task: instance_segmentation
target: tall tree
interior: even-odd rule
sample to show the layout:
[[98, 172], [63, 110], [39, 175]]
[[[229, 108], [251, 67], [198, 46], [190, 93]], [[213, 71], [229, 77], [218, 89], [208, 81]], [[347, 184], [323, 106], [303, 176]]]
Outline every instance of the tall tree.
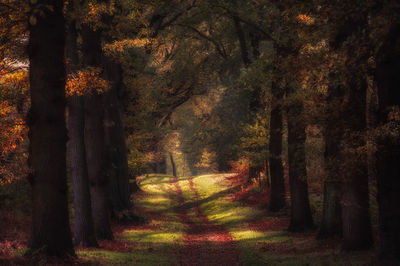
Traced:
[[366, 72], [367, 60], [370, 55], [370, 51], [367, 45], [369, 41], [368, 30], [368, 17], [366, 12], [358, 12], [358, 4], [349, 0], [348, 7], [351, 11], [337, 26], [335, 40], [339, 40], [340, 46], [344, 60], [344, 66], [340, 72], [342, 81], [344, 88], [344, 95], [342, 105], [343, 136], [341, 142], [341, 161], [340, 166], [343, 174], [342, 207], [343, 237], [343, 248], [346, 250], [353, 250], [370, 248], [373, 244], [369, 201], [369, 181], [367, 168], [366, 135], [366, 97], [367, 87]]
[[[84, 129], [85, 125], [84, 116], [84, 96], [75, 88], [70, 88], [71, 92], [67, 100], [68, 112], [68, 133], [69, 137], [68, 148], [74, 199], [74, 244], [89, 247], [95, 247], [98, 245], [95, 236], [92, 211], [88, 172], [86, 158], [86, 152], [84, 140]], [[69, 61], [68, 68], [68, 72], [73, 75], [78, 69], [79, 63], [77, 42], [78, 34], [76, 22], [73, 18], [68, 22], [67, 49], [67, 57]]]
[[[100, 239], [113, 239], [110, 223], [110, 210], [108, 188], [109, 180], [107, 175], [108, 163], [105, 144], [104, 111], [103, 92], [98, 92], [95, 90], [86, 94], [84, 99], [85, 111], [85, 129], [84, 134], [85, 138], [86, 156], [90, 186], [92, 209], [96, 236]], [[83, 66], [101, 68], [102, 49], [101, 44], [102, 42], [100, 29], [95, 30], [89, 24], [82, 24], [82, 44]]]
[[318, 236], [321, 239], [341, 236], [342, 232], [341, 201], [342, 185], [343, 181], [340, 172], [341, 152], [340, 154], [342, 135], [343, 137], [342, 113], [341, 108], [344, 97], [344, 86], [339, 82], [338, 71], [334, 67], [330, 71], [328, 88], [326, 102], [326, 108], [324, 116], [324, 129], [325, 149], [324, 153], [325, 167], [325, 174], [323, 196], [323, 213]]
[[271, 185], [271, 191], [269, 209], [271, 211], [278, 211], [282, 209], [286, 204], [285, 192], [284, 175], [282, 161], [282, 131], [283, 127], [282, 118], [282, 106], [283, 96], [284, 92], [278, 87], [277, 82], [273, 82], [271, 88], [271, 94], [273, 98], [271, 109], [270, 122], [270, 136], [269, 140], [270, 156], [269, 161], [270, 165]]
[[108, 56], [103, 56], [104, 78], [110, 82], [110, 89], [104, 94], [105, 108], [105, 140], [108, 157], [110, 161], [108, 165], [110, 167], [107, 171], [110, 180], [109, 187], [111, 204], [114, 211], [130, 210], [131, 206], [129, 179], [129, 172], [127, 158], [127, 151], [122, 114], [122, 104], [120, 99], [124, 88], [122, 77], [122, 67], [116, 60]]
[[377, 197], [379, 208], [380, 253], [382, 260], [388, 265], [395, 265], [400, 263], [400, 231], [399, 227], [400, 221], [400, 165], [399, 161], [400, 155], [400, 129], [399, 118], [400, 96], [398, 87], [400, 83], [400, 23], [392, 23], [389, 32], [388, 32], [382, 45], [376, 55], [376, 68], [375, 79], [378, 89], [379, 104], [378, 115], [378, 121], [379, 125], [376, 142], [377, 146], [376, 156], [378, 193]]
[[29, 69], [31, 100], [31, 107], [28, 118], [30, 146], [29, 157], [29, 163], [31, 170], [29, 178], [32, 189], [32, 205], [33, 209], [32, 218], [32, 228], [29, 247], [33, 252], [37, 251], [62, 257], [74, 255], [69, 220], [67, 197], [66, 170], [66, 151], [67, 133], [65, 121], [65, 82], [66, 76], [64, 56], [65, 40], [65, 24], [63, 12], [64, 1], [58, 0], [40, 0], [31, 2], [31, 15], [29, 21], [29, 55], [30, 65]]
[[313, 227], [313, 223], [309, 201], [306, 163], [305, 152], [306, 130], [306, 123], [304, 115], [304, 108], [302, 99], [293, 99], [295, 93], [294, 88], [289, 87], [287, 93], [288, 97], [292, 98], [290, 103], [287, 108], [288, 140], [288, 151], [289, 173], [290, 192], [291, 196], [291, 219], [289, 227], [289, 231], [295, 232], [310, 229]]

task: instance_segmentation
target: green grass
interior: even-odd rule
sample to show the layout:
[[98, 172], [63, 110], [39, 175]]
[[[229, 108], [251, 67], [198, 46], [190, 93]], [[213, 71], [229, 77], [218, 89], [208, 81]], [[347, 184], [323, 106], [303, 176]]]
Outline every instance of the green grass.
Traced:
[[[231, 192], [222, 175], [200, 175], [192, 178], [200, 198], [198, 203], [202, 211], [212, 223], [221, 225], [230, 232], [236, 242], [242, 265], [354, 265], [372, 265], [370, 252], [361, 252], [343, 253], [337, 248], [320, 249], [323, 242], [319, 242], [312, 237], [305, 237], [301, 235], [292, 234], [286, 231], [272, 230], [265, 232], [250, 230], [248, 224], [255, 219], [278, 219], [274, 217], [266, 217], [265, 210], [261, 210], [236, 201], [231, 201], [227, 199]], [[147, 175], [139, 179], [139, 184], [146, 195], [135, 201], [136, 205], [143, 209], [158, 213], [165, 218], [160, 220], [147, 217], [149, 224], [153, 226], [154, 230], [133, 227], [125, 230], [119, 239], [132, 249], [128, 252], [109, 251], [100, 249], [92, 250], [81, 250], [77, 252], [82, 260], [90, 263], [104, 265], [179, 265], [179, 252], [183, 244], [182, 238], [187, 227], [176, 217], [175, 210], [178, 204], [176, 195], [170, 195], [176, 191], [173, 182], [173, 177], [161, 175]], [[192, 221], [200, 222], [195, 212], [195, 194], [190, 188], [188, 177], [180, 177], [179, 182], [185, 202], [184, 204]], [[167, 190], [172, 188], [172, 192]]]
[[[242, 265], [313, 265], [317, 266], [321, 265], [372, 265], [370, 252], [357, 252], [343, 253], [336, 249], [320, 251], [319, 247], [320, 243], [312, 237], [311, 238], [297, 237], [286, 231], [270, 231], [264, 232], [254, 231], [246, 228], [246, 224], [252, 220], [261, 218], [266, 216], [266, 212], [256, 208], [247, 207], [238, 202], [226, 200], [229, 193], [224, 193], [227, 188], [226, 183], [222, 181], [222, 175], [205, 175], [194, 178], [194, 182], [199, 192], [202, 211], [208, 216], [209, 220], [225, 227], [231, 234], [236, 241]], [[281, 246], [286, 248], [283, 250], [278, 249]], [[275, 219], [273, 216], [267, 219]]]
[[174, 207], [178, 204], [171, 195], [168, 189], [174, 177], [161, 175], [148, 175], [139, 179], [139, 184], [142, 190], [146, 193], [145, 196], [135, 200], [135, 204], [142, 209], [148, 210], [159, 214], [166, 218], [162, 220], [153, 219], [147, 217], [148, 223], [156, 228], [152, 230], [136, 229], [133, 227], [124, 231], [117, 240], [126, 243], [127, 246], [131, 248], [131, 251], [127, 252], [110, 251], [101, 249], [89, 250], [79, 250], [77, 253], [80, 259], [90, 263], [102, 265], [178, 265], [178, 258], [177, 254], [182, 244], [182, 237], [186, 227], [180, 223], [174, 213]]

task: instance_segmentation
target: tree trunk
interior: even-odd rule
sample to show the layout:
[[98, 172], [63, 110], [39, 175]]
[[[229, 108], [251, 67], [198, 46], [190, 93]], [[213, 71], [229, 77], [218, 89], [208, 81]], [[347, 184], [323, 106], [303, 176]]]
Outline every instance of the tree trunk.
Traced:
[[270, 121], [270, 141], [269, 145], [270, 149], [270, 156], [269, 161], [270, 165], [271, 185], [271, 192], [269, 210], [275, 212], [281, 210], [286, 204], [285, 189], [283, 168], [282, 161], [282, 112], [281, 102], [283, 97], [283, 92], [278, 89], [276, 84], [272, 84], [272, 94], [274, 98], [274, 104], [272, 105]]
[[[300, 99], [292, 99], [293, 103], [292, 102], [288, 108], [288, 142], [289, 176], [291, 199], [291, 221], [288, 230], [294, 232], [298, 232], [313, 228], [313, 222], [309, 203], [306, 164], [305, 156], [306, 126], [303, 114], [303, 105]], [[288, 96], [294, 97], [292, 93], [289, 91]]]
[[[366, 130], [366, 97], [367, 83], [363, 74], [356, 69], [351, 69], [348, 73], [347, 96], [344, 102], [344, 110], [342, 118], [344, 122], [344, 132], [346, 132], [343, 138], [342, 152], [342, 159], [343, 165], [342, 172], [344, 179], [342, 201], [343, 237], [343, 249], [348, 250], [366, 249], [372, 247], [372, 235], [370, 219], [368, 178], [367, 163], [366, 140], [365, 136]], [[353, 65], [357, 67], [353, 62], [348, 65]]]
[[[377, 54], [376, 59], [377, 63], [375, 79], [378, 89], [379, 100], [378, 121], [380, 127], [386, 125], [386, 131], [382, 132], [377, 138], [376, 142], [377, 146], [376, 158], [377, 172], [377, 185], [378, 193], [377, 197], [379, 208], [380, 255], [382, 261], [387, 265], [396, 265], [400, 264], [400, 180], [400, 161], [399, 120], [391, 119], [390, 108], [394, 107], [398, 109], [400, 105], [400, 95], [399, 91], [400, 77], [400, 37], [400, 24], [393, 25], [386, 39]], [[388, 132], [391, 128], [392, 133]]]
[[[74, 199], [74, 244], [79, 246], [94, 247], [98, 246], [95, 236], [92, 213], [88, 175], [87, 169], [85, 143], [84, 142], [84, 109], [83, 96], [73, 94], [68, 97], [68, 125], [69, 141], [68, 146], [71, 175]], [[78, 69], [79, 61], [78, 54], [77, 39], [78, 35], [76, 27], [75, 20], [69, 22], [68, 30], [67, 47], [66, 51], [69, 62], [68, 68], [68, 72], [72, 73]]]
[[73, 95], [68, 98], [68, 114], [69, 144], [69, 156], [71, 172], [74, 197], [74, 244], [89, 247], [96, 247], [98, 246], [95, 235], [92, 213], [91, 200], [88, 175], [88, 170], [86, 160], [86, 153], [84, 139], [84, 129], [85, 125], [84, 120], [84, 105], [82, 96]]
[[317, 238], [320, 239], [330, 238], [342, 235], [342, 228], [341, 207], [340, 203], [341, 195], [342, 182], [326, 180], [324, 184], [323, 214], [321, 223]]
[[259, 180], [260, 175], [263, 170], [263, 166], [255, 165], [253, 165], [249, 167], [249, 176], [248, 181], [250, 184], [252, 180], [255, 179]]
[[175, 164], [172, 153], [169, 153], [170, 160], [172, 169], [172, 173], [174, 177], [177, 177], [176, 165]]
[[[37, 14], [35, 23], [31, 22], [29, 29], [30, 33], [29, 42], [29, 57], [30, 65], [29, 70], [30, 84], [31, 106], [28, 117], [30, 146], [29, 151], [29, 164], [31, 171], [29, 177], [32, 190], [32, 226], [29, 247], [32, 253], [41, 253], [63, 257], [74, 255], [69, 219], [68, 209], [66, 175], [66, 151], [67, 133], [65, 121], [65, 80], [66, 76], [64, 56], [65, 40], [65, 25], [63, 13], [63, 1], [57, 0], [39, 0], [30, 8], [35, 9], [39, 7], [45, 14], [41, 16]], [[48, 6], [52, 8], [40, 8], [42, 6]]]
[[122, 79], [122, 67], [116, 62], [114, 62], [112, 58], [103, 56], [104, 76], [111, 84], [109, 91], [105, 93], [105, 133], [107, 149], [107, 153], [110, 159], [109, 168], [107, 172], [110, 180], [109, 187], [111, 201], [113, 210], [116, 211], [130, 210], [131, 208], [129, 177], [129, 173], [127, 157], [127, 150], [123, 122], [122, 117], [121, 104], [118, 97], [118, 93], [122, 88], [123, 84]]
[[333, 237], [342, 235], [341, 202], [342, 175], [340, 169], [341, 158], [340, 153], [341, 148], [340, 145], [343, 134], [342, 115], [341, 108], [344, 95], [343, 86], [336, 86], [334, 85], [339, 77], [336, 76], [335, 69], [331, 71], [330, 78], [331, 85], [328, 87], [327, 108], [325, 112], [325, 118], [326, 122], [324, 130], [325, 146], [324, 160], [325, 168], [324, 192], [323, 207], [323, 214], [319, 232], [317, 237], [320, 239]]
[[103, 102], [103, 95], [93, 94], [85, 95], [85, 141], [88, 169], [92, 207], [93, 218], [94, 222], [96, 236], [100, 239], [112, 239], [113, 237], [110, 224], [110, 206], [108, 192], [108, 185], [109, 181], [106, 173], [107, 167], [107, 163], [105, 151], [104, 137]]
[[[104, 110], [103, 95], [93, 91], [86, 94], [84, 99], [85, 109], [85, 140], [86, 156], [90, 186], [90, 190], [92, 206], [92, 211], [96, 236], [100, 239], [113, 239], [110, 223], [110, 216], [108, 190], [108, 179], [106, 171], [108, 162], [106, 155], [104, 124]], [[83, 62], [85, 67], [100, 67], [102, 54], [101, 43], [101, 31], [95, 31], [88, 25], [84, 24], [82, 27], [82, 44]]]

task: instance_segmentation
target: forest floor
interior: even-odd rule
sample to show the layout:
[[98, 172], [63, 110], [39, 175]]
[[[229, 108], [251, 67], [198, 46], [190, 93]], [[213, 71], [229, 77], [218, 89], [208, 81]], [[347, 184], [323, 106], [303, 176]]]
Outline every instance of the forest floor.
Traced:
[[117, 237], [117, 244], [113, 243], [108, 246], [102, 243], [102, 249], [81, 249], [77, 252], [81, 261], [104, 265], [116, 264], [121, 265], [281, 265], [374, 265], [371, 252], [342, 253], [340, 249], [340, 241], [316, 241], [315, 232], [299, 233], [290, 233], [286, 231], [289, 221], [286, 215], [277, 216], [268, 213], [262, 205], [262, 198], [256, 199], [250, 190], [244, 189], [243, 180], [232, 174], [214, 174], [191, 177], [176, 178], [162, 175], [149, 175], [139, 178], [138, 182], [143, 192], [134, 199], [136, 212], [144, 213], [147, 221], [146, 225], [126, 227]]
[[[315, 240], [315, 231], [303, 233], [291, 233], [287, 231], [289, 220], [284, 211], [280, 215], [268, 213], [265, 207], [265, 194], [250, 187], [244, 185], [246, 181], [237, 174], [213, 174], [191, 177], [182, 177], [178, 178], [162, 175], [146, 175], [137, 179], [142, 192], [134, 196], [134, 212], [144, 216], [146, 221], [141, 225], [113, 225], [115, 241], [100, 241], [100, 248], [76, 248], [78, 257], [75, 264], [82, 265], [230, 265], [375, 265], [372, 251], [343, 253], [340, 249], [340, 240], [328, 241]], [[0, 264], [6, 261], [10, 264], [27, 264], [27, 260], [21, 258], [23, 247], [13, 247], [8, 255], [9, 260], [0, 260]], [[42, 261], [42, 265], [59, 265], [61, 264]]]

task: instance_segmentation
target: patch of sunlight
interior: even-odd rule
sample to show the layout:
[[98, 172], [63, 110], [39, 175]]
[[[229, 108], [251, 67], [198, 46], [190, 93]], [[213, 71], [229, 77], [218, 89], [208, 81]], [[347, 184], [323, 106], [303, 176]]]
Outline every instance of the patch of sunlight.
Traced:
[[220, 181], [222, 180], [220, 180], [223, 175], [201, 175], [203, 176], [198, 176], [193, 179], [195, 186], [198, 190], [199, 194], [202, 198], [208, 196], [210, 196], [214, 194], [222, 191], [228, 187], [222, 185]]
[[77, 251], [77, 255], [84, 261], [98, 265], [138, 265], [142, 266], [153, 265], [177, 265], [178, 262], [174, 256], [173, 251], [166, 248], [161, 249], [163, 250], [137, 250], [130, 252], [121, 252], [101, 250], [81, 250]]
[[250, 230], [240, 230], [238, 231], [232, 231], [231, 233], [235, 240], [239, 241], [248, 242], [272, 243], [281, 243], [290, 241], [290, 239], [287, 234], [287, 232], [281, 231], [262, 232]]
[[182, 231], [150, 231], [132, 230], [128, 230], [124, 232], [124, 234], [119, 239], [140, 242], [162, 243], [174, 243], [180, 241], [182, 237], [183, 233]]

